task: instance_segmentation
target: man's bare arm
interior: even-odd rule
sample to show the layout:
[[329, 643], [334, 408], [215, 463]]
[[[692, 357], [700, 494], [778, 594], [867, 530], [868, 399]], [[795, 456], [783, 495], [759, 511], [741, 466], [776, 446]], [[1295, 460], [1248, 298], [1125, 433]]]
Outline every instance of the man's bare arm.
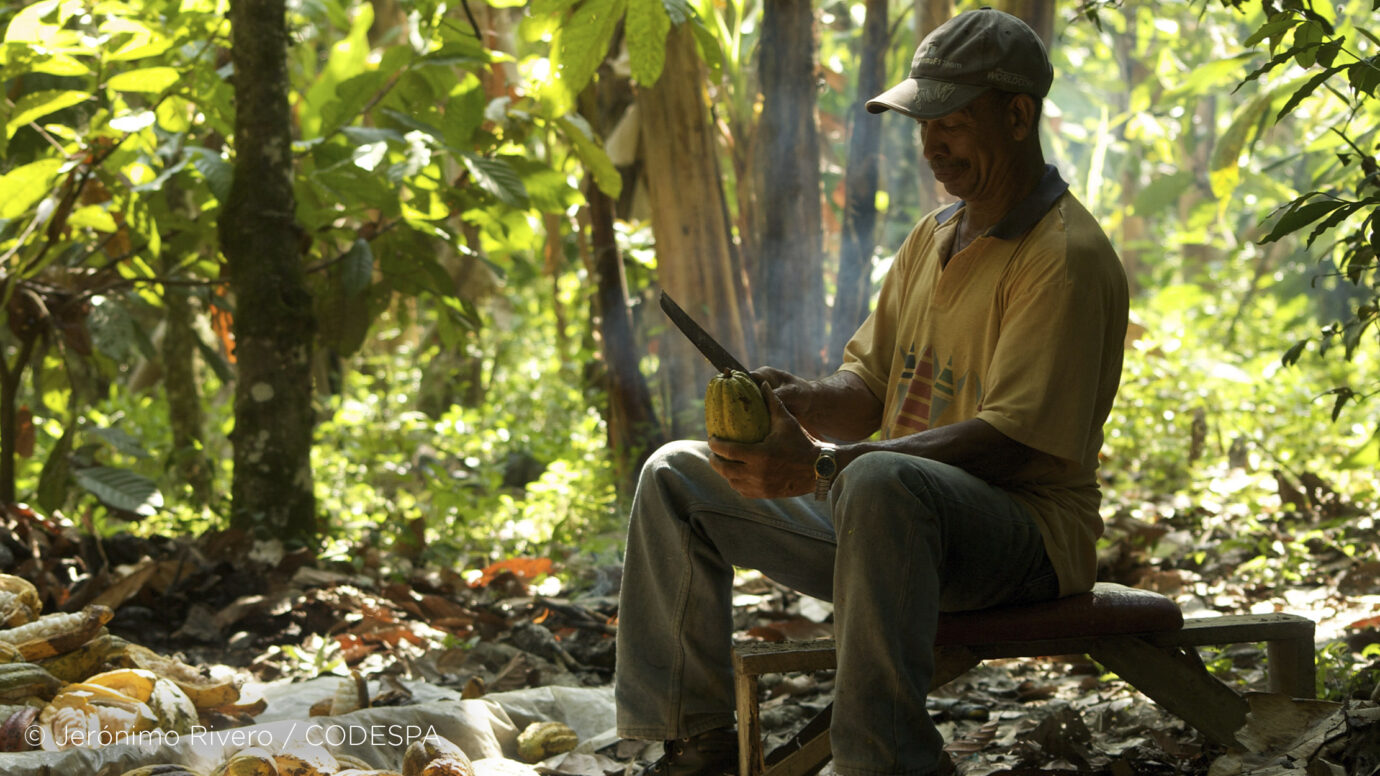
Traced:
[[1001, 483], [1010, 480], [1038, 454], [1035, 450], [1010, 438], [986, 422], [976, 418], [892, 439], [862, 442], [842, 447], [838, 453], [841, 469], [855, 458], [867, 452], [883, 450], [915, 455], [957, 466], [988, 482]]

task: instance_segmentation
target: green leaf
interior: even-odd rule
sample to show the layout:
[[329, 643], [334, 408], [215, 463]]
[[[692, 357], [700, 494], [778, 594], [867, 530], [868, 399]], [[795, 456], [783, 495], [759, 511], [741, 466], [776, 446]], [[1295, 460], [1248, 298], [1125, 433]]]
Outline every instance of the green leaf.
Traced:
[[74, 474], [77, 483], [109, 506], [144, 516], [153, 516], [163, 505], [163, 498], [155, 483], [146, 477], [127, 470], [110, 467], [99, 466], [76, 470]]
[[641, 86], [648, 87], [656, 83], [664, 68], [666, 52], [666, 41], [671, 25], [671, 20], [661, 0], [627, 0], [628, 4], [625, 39], [629, 53], [632, 78]]
[[1305, 99], [1329, 78], [1342, 68], [1333, 67], [1323, 70], [1312, 77], [1291, 95], [1289, 99], [1276, 116], [1276, 123], [1290, 113]]
[[139, 441], [133, 436], [122, 429], [113, 427], [98, 427], [87, 429], [84, 433], [99, 439], [121, 453], [139, 459], [147, 459], [152, 457]]
[[553, 169], [537, 159], [514, 159], [510, 162], [520, 175], [531, 207], [543, 212], [554, 213], [566, 212], [571, 206], [583, 202], [578, 192], [571, 184], [570, 177], [566, 173]]
[[44, 464], [40, 475], [37, 493], [38, 504], [44, 511], [50, 514], [61, 508], [66, 501], [71, 470], [70, 456], [72, 451], [75, 434], [75, 424], [68, 424], [65, 428], [62, 436], [55, 445]]
[[334, 99], [330, 100], [321, 110], [320, 115], [321, 120], [320, 135], [328, 135], [345, 125], [354, 121], [387, 81], [389, 74], [381, 71], [369, 71], [349, 78], [339, 85], [334, 92]]
[[6, 137], [12, 136], [17, 129], [47, 115], [85, 102], [91, 98], [91, 94], [83, 91], [67, 90], [45, 90], [23, 96], [16, 103], [6, 126]]
[[587, 170], [593, 177], [596, 184], [604, 194], [615, 200], [621, 195], [622, 177], [603, 149], [579, 127], [566, 118], [559, 118], [556, 122], [566, 137], [573, 145], [581, 161]]
[[172, 67], [160, 66], [130, 70], [114, 75], [107, 80], [106, 86], [115, 91], [141, 93], [160, 93], [177, 83], [181, 76], [181, 72]]
[[1324, 31], [1322, 25], [1316, 21], [1310, 20], [1298, 26], [1294, 32], [1294, 40], [1295, 60], [1303, 67], [1307, 68], [1313, 66], [1317, 60], [1318, 48], [1323, 39]]
[[1214, 145], [1209, 163], [1210, 183], [1214, 194], [1220, 198], [1229, 196], [1239, 179], [1238, 169], [1241, 156], [1257, 133], [1277, 95], [1272, 91], [1258, 94], [1238, 109], [1231, 123]]
[[1273, 17], [1248, 37], [1242, 44], [1244, 48], [1251, 48], [1267, 38], [1274, 37], [1279, 35], [1298, 24], [1300, 20], [1289, 14], [1279, 14]]
[[118, 225], [109, 211], [101, 205], [88, 205], [73, 210], [67, 220], [67, 225], [72, 227], [87, 228], [102, 232], [111, 233], [118, 230]]
[[555, 73], [570, 94], [578, 94], [588, 83], [608, 52], [611, 40], [619, 21], [623, 18], [627, 0], [586, 0], [572, 15], [557, 35], [558, 41], [553, 41]]
[[697, 18], [690, 4], [687, 0], [663, 0], [663, 5], [666, 10], [669, 17], [673, 24], [679, 25]]
[[473, 139], [476, 131], [482, 126], [485, 119], [484, 114], [487, 100], [481, 83], [477, 77], [468, 72], [451, 93], [444, 106], [445, 122], [442, 129], [445, 144], [452, 149], [461, 149], [473, 146]]
[[1326, 199], [1308, 202], [1307, 199], [1318, 192], [1312, 192], [1296, 201], [1275, 224], [1269, 234], [1260, 243], [1273, 242], [1306, 226], [1316, 220], [1323, 217], [1337, 209], [1345, 206], [1347, 202], [1331, 199]]
[[1292, 366], [1297, 363], [1303, 351], [1309, 343], [1310, 339], [1305, 339], [1296, 343], [1288, 349], [1281, 358], [1281, 363], [1285, 366]]
[[57, 24], [46, 22], [45, 18], [59, 10], [62, 4], [57, 0], [41, 0], [25, 7], [14, 15], [5, 31], [4, 43], [29, 43], [47, 46], [52, 37], [52, 33], [59, 29], [65, 18], [57, 19]]
[[1380, 87], [1380, 57], [1373, 57], [1367, 60], [1362, 60], [1347, 66], [1348, 83], [1356, 90], [1365, 93], [1374, 97], [1377, 87]]
[[505, 204], [516, 207], [524, 207], [527, 203], [527, 195], [521, 179], [511, 165], [501, 158], [485, 158], [466, 154], [461, 157], [467, 169], [479, 187]]
[[194, 168], [202, 175], [214, 197], [223, 204], [228, 198], [233, 180], [233, 166], [218, 153], [210, 149], [197, 146], [189, 146], [185, 150]]
[[1132, 206], [1136, 215], [1147, 217], [1155, 215], [1171, 205], [1178, 202], [1180, 198], [1194, 183], [1195, 176], [1192, 171], [1182, 170], [1170, 174], [1157, 177], [1137, 193]]
[[341, 259], [341, 280], [342, 288], [346, 296], [357, 296], [367, 290], [372, 283], [373, 278], [374, 258], [369, 242], [363, 239], [357, 239], [348, 251]]
[[1345, 42], [1345, 37], [1343, 36], [1331, 40], [1323, 44], [1318, 48], [1316, 56], [1316, 62], [1325, 67], [1332, 67], [1338, 54]]
[[0, 190], [6, 194], [0, 201], [0, 220], [12, 220], [22, 215], [42, 199], [49, 194], [64, 163], [61, 159], [45, 158], [16, 168], [0, 177]]
[[1362, 207], [1361, 203], [1347, 202], [1317, 224], [1306, 240], [1306, 245], [1311, 246], [1317, 238], [1329, 230], [1335, 227]]
[[368, 67], [368, 56], [371, 49], [367, 35], [374, 18], [372, 6], [366, 3], [358, 6], [358, 10], [353, 19], [349, 34], [332, 46], [326, 65], [309, 88], [300, 103], [301, 136], [306, 139], [322, 135], [324, 110], [336, 98], [338, 87], [358, 75], [365, 72]]

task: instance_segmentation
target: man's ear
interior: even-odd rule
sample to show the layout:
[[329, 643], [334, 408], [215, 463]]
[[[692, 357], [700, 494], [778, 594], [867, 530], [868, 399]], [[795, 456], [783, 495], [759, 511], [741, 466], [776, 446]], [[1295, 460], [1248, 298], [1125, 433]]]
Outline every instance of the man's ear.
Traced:
[[1007, 113], [1006, 118], [1008, 127], [1016, 141], [1022, 141], [1036, 131], [1037, 107], [1034, 97], [1027, 94], [1017, 93], [1007, 103]]

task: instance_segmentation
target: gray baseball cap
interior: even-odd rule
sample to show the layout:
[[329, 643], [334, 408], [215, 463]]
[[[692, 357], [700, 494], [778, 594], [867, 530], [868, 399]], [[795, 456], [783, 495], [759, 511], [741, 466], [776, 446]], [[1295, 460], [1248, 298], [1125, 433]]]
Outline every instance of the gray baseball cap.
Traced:
[[943, 23], [926, 36], [915, 52], [908, 78], [867, 102], [866, 107], [872, 114], [891, 109], [918, 119], [936, 119], [963, 107], [989, 89], [1028, 94], [1040, 100], [1049, 92], [1053, 73], [1046, 48], [1036, 33], [1018, 17], [988, 7], [962, 13]]

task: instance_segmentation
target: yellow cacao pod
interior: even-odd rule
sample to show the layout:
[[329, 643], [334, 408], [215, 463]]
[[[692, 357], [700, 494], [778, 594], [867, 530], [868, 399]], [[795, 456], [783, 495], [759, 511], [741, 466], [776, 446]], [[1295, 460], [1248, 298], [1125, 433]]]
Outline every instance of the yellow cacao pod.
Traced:
[[706, 428], [709, 436], [737, 442], [753, 443], [764, 440], [770, 431], [770, 418], [765, 398], [755, 381], [747, 373], [727, 370], [709, 381], [705, 400]]
[[536, 763], [547, 758], [570, 751], [578, 744], [578, 736], [568, 725], [558, 721], [539, 721], [529, 725], [518, 735], [517, 744], [519, 758], [528, 763]]

